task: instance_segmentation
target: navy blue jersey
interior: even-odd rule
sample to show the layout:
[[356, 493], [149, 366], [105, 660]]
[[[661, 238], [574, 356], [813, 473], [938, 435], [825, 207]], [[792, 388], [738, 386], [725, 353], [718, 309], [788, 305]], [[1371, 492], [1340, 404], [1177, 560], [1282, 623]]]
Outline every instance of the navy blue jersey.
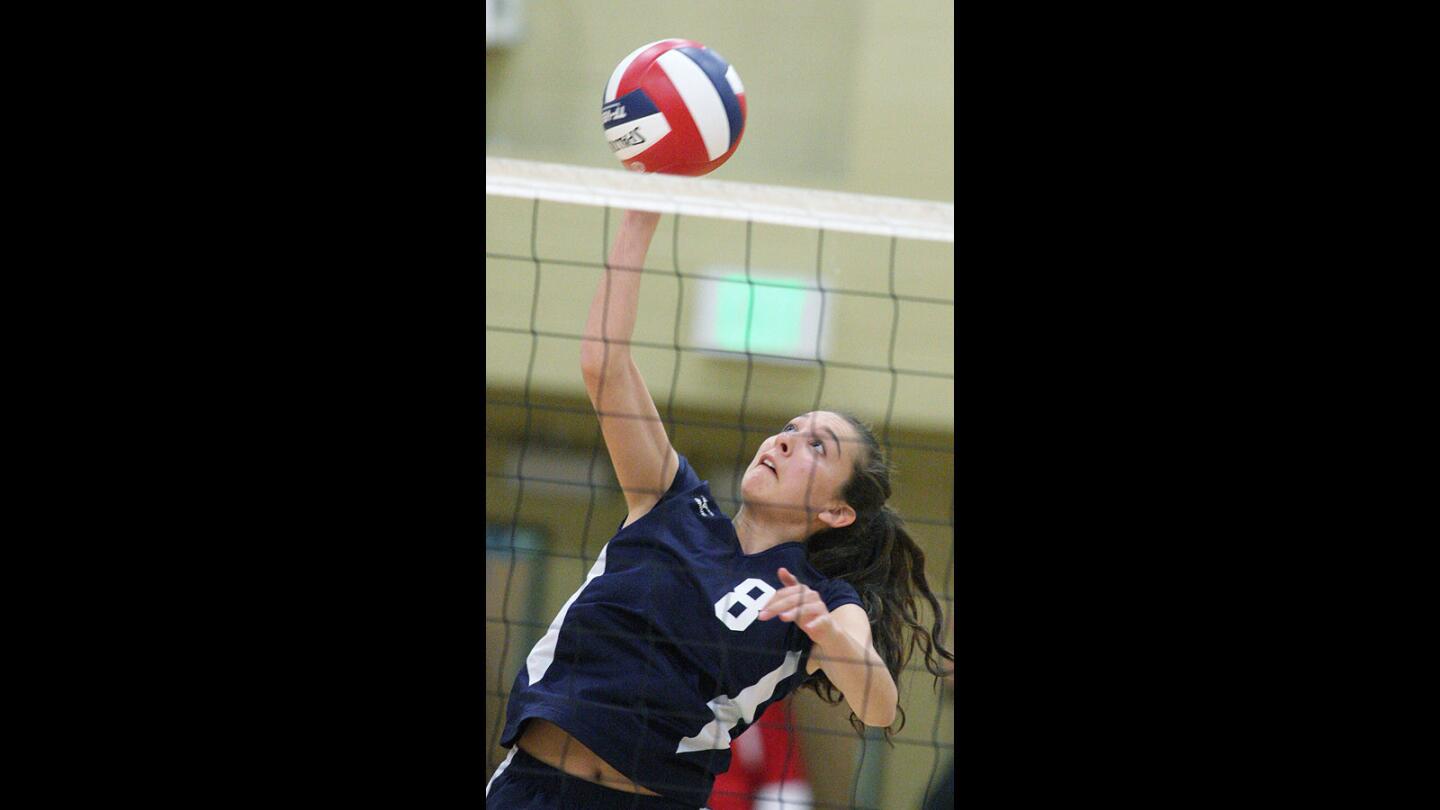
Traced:
[[776, 570], [783, 566], [820, 595], [829, 609], [862, 602], [848, 582], [824, 579], [807, 561], [802, 542], [784, 543], [754, 555], [743, 554], [733, 525], [682, 454], [674, 483], [648, 514], [622, 529], [605, 545], [584, 582], [561, 609], [518, 673], [509, 700], [501, 745], [513, 746], [526, 719], [543, 718], [564, 729], [617, 770], [656, 793], [700, 807], [707, 801], [715, 775], [729, 768], [730, 745], [771, 703], [785, 697], [803, 682], [812, 642], [794, 622], [758, 620], [758, 611], [781, 586]]

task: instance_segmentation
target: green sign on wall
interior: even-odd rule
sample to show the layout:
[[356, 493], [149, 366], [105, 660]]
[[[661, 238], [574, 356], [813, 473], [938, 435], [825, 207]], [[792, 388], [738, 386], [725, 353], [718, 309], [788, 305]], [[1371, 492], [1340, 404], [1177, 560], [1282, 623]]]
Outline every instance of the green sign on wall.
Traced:
[[751, 274], [748, 279], [744, 273], [726, 272], [698, 284], [695, 298], [698, 308], [691, 337], [699, 346], [713, 350], [780, 356], [798, 359], [815, 359], [820, 317], [820, 294], [797, 279]]

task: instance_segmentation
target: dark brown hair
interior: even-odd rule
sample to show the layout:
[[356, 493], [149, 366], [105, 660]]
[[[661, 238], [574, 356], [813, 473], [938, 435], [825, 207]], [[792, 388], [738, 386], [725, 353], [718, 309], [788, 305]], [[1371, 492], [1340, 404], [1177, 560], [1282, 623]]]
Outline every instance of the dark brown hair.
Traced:
[[[840, 495], [856, 512], [855, 522], [845, 527], [819, 531], [805, 541], [809, 561], [822, 575], [847, 581], [858, 593], [870, 620], [873, 646], [884, 662], [899, 691], [900, 673], [918, 647], [923, 653], [927, 670], [938, 679], [949, 673], [942, 660], [954, 661], [954, 654], [941, 645], [943, 612], [926, 579], [924, 554], [905, 529], [901, 517], [886, 503], [891, 494], [892, 467], [884, 450], [869, 427], [852, 414], [840, 413], [858, 431], [866, 448]], [[801, 686], [812, 689], [826, 703], [837, 704], [844, 698], [820, 669]], [[897, 722], [884, 730], [887, 742], [904, 726], [905, 711], [897, 705]], [[922, 624], [917, 607], [921, 598], [928, 602], [933, 620], [929, 630]], [[850, 722], [863, 736], [864, 726], [852, 710]]]

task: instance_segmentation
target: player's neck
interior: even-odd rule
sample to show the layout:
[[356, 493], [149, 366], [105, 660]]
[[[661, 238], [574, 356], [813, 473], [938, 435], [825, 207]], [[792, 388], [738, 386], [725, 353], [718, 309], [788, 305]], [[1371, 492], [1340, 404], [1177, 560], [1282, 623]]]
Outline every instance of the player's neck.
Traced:
[[752, 510], [748, 510], [742, 505], [732, 520], [742, 552], [748, 555], [756, 554], [778, 545], [803, 539], [797, 536], [795, 527], [766, 522]]

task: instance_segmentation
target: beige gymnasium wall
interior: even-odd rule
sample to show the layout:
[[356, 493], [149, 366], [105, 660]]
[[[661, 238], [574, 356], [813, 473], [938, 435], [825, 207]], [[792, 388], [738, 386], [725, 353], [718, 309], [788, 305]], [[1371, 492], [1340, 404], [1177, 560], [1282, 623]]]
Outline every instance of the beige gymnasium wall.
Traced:
[[[745, 0], [635, 4], [595, 0], [524, 0], [521, 41], [486, 53], [486, 155], [619, 169], [603, 139], [598, 115], [601, 90], [615, 64], [639, 44], [676, 35], [713, 47], [735, 66], [746, 86], [749, 114], [744, 139], [734, 158], [712, 176], [720, 180], [954, 201], [953, 5], [935, 0], [901, 2]], [[682, 346], [705, 301], [693, 275], [742, 271], [748, 262], [745, 224], [684, 218], [679, 223], [663, 216], [649, 259], [635, 340], [657, 344], [634, 352], [663, 416], [673, 410], [672, 441], [690, 457], [722, 502], [731, 497], [738, 457], [747, 461], [764, 434], [814, 406], [852, 410], [881, 427], [888, 409], [898, 464], [895, 505], [910, 519], [937, 594], [953, 593], [953, 530], [945, 522], [953, 519], [953, 453], [954, 437], [954, 380], [890, 373], [892, 329], [895, 367], [955, 375], [953, 305], [892, 301], [888, 238], [826, 233], [822, 249], [816, 231], [760, 225], [750, 231], [748, 263], [752, 274], [873, 293], [879, 297], [827, 294], [825, 360], [876, 366], [881, 370], [823, 369], [811, 364], [754, 364], [744, 404], [748, 433], [737, 428], [748, 369], [745, 360], [673, 349], [678, 328]], [[487, 624], [487, 691], [508, 691], [536, 623], [548, 621], [578, 585], [625, 509], [617, 493], [598, 487], [538, 483], [533, 479], [614, 482], [579, 375], [579, 343], [570, 337], [531, 337], [531, 325], [539, 332], [578, 335], [600, 274], [598, 267], [531, 261], [533, 253], [547, 260], [599, 264], [618, 224], [600, 209], [543, 202], [534, 221], [530, 201], [486, 197], [486, 253], [486, 264], [486, 522], [535, 528], [543, 534], [546, 554], [503, 557], [487, 567], [487, 617], [503, 617], [499, 625]], [[885, 807], [916, 806], [931, 772], [948, 766], [955, 703], [926, 676], [905, 675], [900, 686], [909, 720], [895, 750], [869, 745], [866, 759], [873, 800]], [[807, 692], [796, 701], [797, 720], [812, 730], [801, 738], [818, 800], [843, 804], [856, 777], [860, 747], [841, 707], [826, 707]], [[895, 293], [954, 301], [954, 248], [948, 243], [898, 241], [893, 261]], [[487, 695], [487, 736], [504, 707]]]
[[615, 65], [634, 48], [654, 40], [679, 36], [701, 42], [731, 61], [745, 85], [749, 113], [741, 149], [714, 176], [720, 179], [946, 201], [954, 200], [954, 6], [942, 0], [729, 0], [725, 2], [680, 0], [642, 5], [608, 0], [524, 0], [524, 32], [519, 43], [486, 52], [486, 155], [618, 169], [603, 139], [598, 110], [604, 85]]

